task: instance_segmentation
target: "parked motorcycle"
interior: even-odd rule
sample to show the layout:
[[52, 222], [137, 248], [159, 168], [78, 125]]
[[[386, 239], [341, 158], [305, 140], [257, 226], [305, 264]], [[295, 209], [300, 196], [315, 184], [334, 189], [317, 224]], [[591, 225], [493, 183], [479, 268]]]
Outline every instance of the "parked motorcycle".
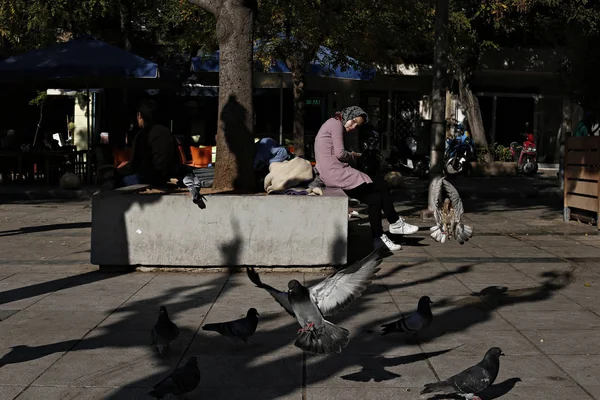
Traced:
[[475, 161], [475, 151], [473, 141], [468, 131], [466, 131], [459, 123], [455, 130], [455, 137], [446, 139], [445, 161], [444, 163], [445, 171], [448, 175], [463, 173], [469, 174], [471, 170], [471, 161]]
[[412, 135], [408, 135], [404, 140], [399, 141], [396, 145], [391, 148], [390, 156], [387, 161], [391, 165], [392, 169], [406, 175], [417, 176], [421, 178], [425, 178], [428, 176], [430, 168], [430, 161], [428, 156], [418, 154], [418, 144], [416, 136]]
[[516, 142], [512, 142], [509, 147], [512, 156], [514, 161], [517, 161], [517, 165], [518, 171], [523, 173], [526, 175], [532, 175], [536, 174], [538, 170], [537, 151], [535, 139], [533, 134], [530, 133], [522, 135], [525, 136], [525, 140], [521, 146]]

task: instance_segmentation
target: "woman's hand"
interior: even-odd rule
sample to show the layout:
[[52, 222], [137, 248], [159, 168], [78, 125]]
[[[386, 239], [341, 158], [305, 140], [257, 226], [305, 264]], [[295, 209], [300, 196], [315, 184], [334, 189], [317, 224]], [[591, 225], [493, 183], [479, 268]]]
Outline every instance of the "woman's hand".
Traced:
[[125, 166], [130, 162], [127, 161], [125, 161], [121, 163], [118, 167], [119, 169]]
[[361, 153], [357, 153], [353, 151], [351, 154], [354, 159], [356, 159], [360, 157], [361, 157]]

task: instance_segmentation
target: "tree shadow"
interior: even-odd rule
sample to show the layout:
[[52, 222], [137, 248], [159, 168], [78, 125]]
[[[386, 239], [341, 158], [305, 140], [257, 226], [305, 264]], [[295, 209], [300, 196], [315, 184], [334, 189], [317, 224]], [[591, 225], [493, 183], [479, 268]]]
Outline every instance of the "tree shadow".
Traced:
[[232, 229], [233, 233], [233, 237], [230, 241], [223, 243], [219, 246], [222, 256], [230, 274], [234, 271], [236, 266], [238, 266], [240, 257], [240, 253], [242, 250], [242, 239], [239, 222], [237, 219], [232, 217], [231, 222]]
[[[237, 99], [234, 95], [230, 95], [227, 101], [223, 107], [220, 114], [220, 120], [225, 141], [231, 154], [226, 155], [221, 152], [218, 156], [217, 163], [228, 165], [226, 167], [218, 166], [219, 170], [226, 177], [233, 176], [237, 177], [233, 181], [234, 191], [243, 193], [248, 192], [253, 192], [256, 190], [254, 170], [252, 169], [254, 155], [253, 150], [253, 136], [248, 123], [251, 116], [248, 115], [248, 111]], [[235, 159], [231, 161], [231, 156]]]
[[[380, 382], [394, 379], [402, 376], [384, 369], [387, 367], [393, 367], [412, 363], [420, 361], [424, 361], [451, 351], [455, 348], [453, 348], [443, 350], [425, 353], [417, 353], [405, 356], [390, 357], [378, 356], [361, 360], [361, 371], [341, 376], [341, 379], [359, 382], [370, 382], [368, 381]], [[337, 358], [337, 362], [341, 361]]]
[[494, 310], [507, 305], [545, 301], [555, 295], [555, 291], [565, 287], [572, 281], [572, 272], [556, 272], [544, 273], [545, 277], [549, 278], [547, 282], [535, 287], [519, 289], [511, 289], [494, 286], [483, 289], [479, 295], [464, 297], [454, 301], [444, 298], [435, 301], [434, 308], [447, 307], [453, 307], [440, 313], [433, 310], [434, 317], [431, 326], [420, 333], [419, 338], [421, 342], [430, 342], [449, 332], [457, 332], [465, 330], [472, 326], [488, 321], [491, 317]]
[[76, 222], [78, 223], [73, 223], [53, 224], [37, 226], [25, 227], [22, 228], [4, 231], [0, 231], [0, 237], [12, 236], [16, 235], [32, 233], [52, 231], [55, 230], [74, 229], [87, 228], [91, 227], [91, 222]]
[[[396, 340], [384, 340], [378, 335], [361, 334], [376, 325], [378, 316], [351, 328], [353, 336], [347, 349], [339, 356], [319, 357], [305, 356], [292, 345], [298, 328], [297, 322], [283, 311], [261, 313], [258, 330], [248, 345], [233, 342], [227, 338], [206, 334], [200, 330], [206, 316], [223, 295], [229, 295], [221, 304], [239, 310], [240, 314], [255, 302], [253, 296], [229, 297], [241, 283], [231, 278], [231, 271], [228, 275], [214, 277], [198, 286], [187, 283], [164, 286], [145, 293], [139, 292], [111, 313], [109, 317], [82, 338], [37, 346], [16, 346], [0, 360], [0, 365], [31, 361], [50, 354], [66, 352], [117, 350], [131, 358], [125, 364], [111, 361], [111, 366], [101, 365], [99, 372], [88, 371], [72, 386], [115, 386], [119, 388], [104, 398], [111, 399], [130, 398], [132, 388], [149, 388], [191, 355], [199, 356], [202, 380], [194, 395], [210, 398], [238, 398], [267, 400], [281, 398], [300, 389], [299, 375], [308, 370], [309, 381], [307, 385], [324, 382], [350, 366], [357, 366], [360, 371], [343, 375], [341, 379], [358, 382], [381, 382], [402, 377], [386, 368], [418, 362], [446, 353], [453, 349], [395, 357], [380, 356], [398, 346]], [[570, 283], [570, 274], [546, 273], [549, 282], [529, 289], [484, 289], [475, 296], [468, 296], [456, 301], [445, 299], [435, 300], [437, 306], [453, 307], [439, 314], [434, 311], [434, 319], [426, 340], [433, 340], [448, 331], [464, 330], [489, 319], [494, 307], [521, 302], [544, 301], [553, 296], [554, 291]], [[372, 284], [349, 309], [335, 316], [331, 321], [342, 325], [353, 316], [373, 314], [372, 306], [375, 295], [393, 288], [402, 288], [435, 281], [445, 277], [470, 271], [473, 265], [463, 265], [451, 271], [443, 271], [421, 279], [390, 286]], [[173, 319], [180, 327], [180, 337], [165, 358], [160, 358], [150, 344], [149, 331], [156, 320], [158, 307], [165, 303]], [[236, 261], [243, 246], [235, 220], [231, 220], [235, 239], [223, 245], [220, 250], [224, 259]], [[383, 273], [383, 278], [420, 264], [414, 263], [409, 265], [399, 265]], [[511, 380], [492, 387], [500, 393], [511, 385]], [[127, 379], [123, 369], [140, 371], [135, 378]], [[140, 356], [136, 352], [140, 347], [152, 352], [152, 356]], [[281, 318], [282, 322], [272, 329], [262, 327]], [[140, 365], [153, 364], [153, 370], [141, 370]], [[368, 356], [355, 356], [356, 351], [368, 351]], [[482, 310], [472, 315], [474, 304]], [[330, 251], [336, 249], [337, 239]], [[271, 382], [268, 388], [264, 386], [264, 382]], [[307, 367], [305, 360], [310, 360], [311, 364]], [[102, 352], [102, 357], [111, 357]]]
[[62, 290], [100, 281], [122, 275], [126, 275], [128, 273], [109, 274], [96, 271], [86, 273], [57, 279], [36, 284], [8, 290], [0, 293], [0, 304], [5, 304]]

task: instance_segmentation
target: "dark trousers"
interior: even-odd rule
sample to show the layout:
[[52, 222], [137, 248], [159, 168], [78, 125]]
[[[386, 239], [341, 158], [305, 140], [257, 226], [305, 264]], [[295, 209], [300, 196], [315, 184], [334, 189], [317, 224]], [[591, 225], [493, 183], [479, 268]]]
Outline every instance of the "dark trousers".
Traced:
[[399, 217], [394, 207], [389, 188], [386, 181], [381, 179], [370, 183], [364, 183], [353, 189], [343, 191], [350, 197], [355, 198], [368, 205], [368, 213], [372, 234], [374, 238], [378, 238], [383, 235], [383, 231], [381, 213], [383, 211], [389, 223], [392, 224], [398, 221]]

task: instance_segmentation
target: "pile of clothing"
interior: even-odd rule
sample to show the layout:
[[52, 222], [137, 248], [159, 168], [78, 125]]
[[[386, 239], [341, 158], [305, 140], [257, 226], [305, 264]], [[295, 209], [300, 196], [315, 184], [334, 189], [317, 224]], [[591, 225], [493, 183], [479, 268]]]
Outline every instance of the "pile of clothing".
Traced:
[[269, 173], [264, 180], [264, 189], [267, 193], [272, 194], [305, 195], [323, 195], [323, 187], [325, 186], [318, 176], [318, 172], [312, 166], [310, 162], [302, 158], [298, 157], [289, 161], [277, 162], [272, 162], [269, 166]]

